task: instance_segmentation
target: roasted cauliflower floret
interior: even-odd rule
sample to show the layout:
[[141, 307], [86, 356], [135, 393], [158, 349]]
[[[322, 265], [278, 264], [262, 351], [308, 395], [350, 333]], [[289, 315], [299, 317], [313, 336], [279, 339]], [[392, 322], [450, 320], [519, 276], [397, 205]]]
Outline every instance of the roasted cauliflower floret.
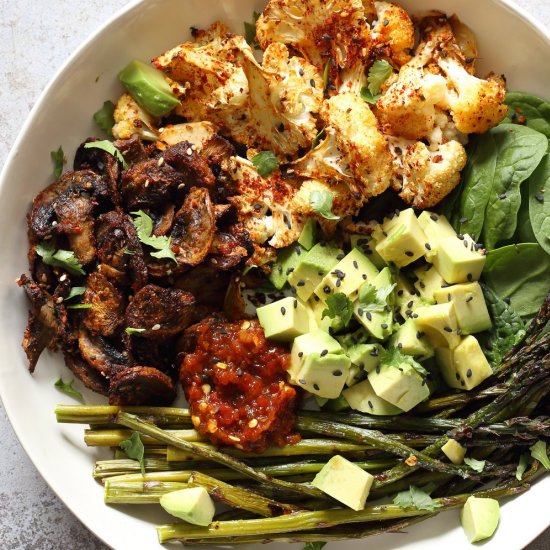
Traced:
[[139, 135], [142, 139], [155, 142], [158, 138], [158, 133], [155, 119], [138, 105], [131, 95], [125, 93], [117, 101], [114, 111], [115, 124], [112, 129], [113, 136], [117, 139], [128, 139], [135, 134]]
[[204, 144], [214, 137], [216, 133], [216, 129], [215, 125], [207, 121], [199, 122], [184, 123], [172, 125], [167, 125], [159, 130], [159, 139], [170, 146], [184, 141], [196, 146], [199, 151]]
[[329, 60], [329, 81], [337, 87], [339, 83], [339, 69], [352, 67], [360, 60], [366, 60], [371, 48], [371, 37], [370, 28], [365, 17], [365, 9], [361, 0], [303, 0], [299, 2], [292, 0], [270, 0], [257, 22], [257, 39], [263, 50], [271, 43], [278, 42], [290, 45], [302, 54], [322, 73]]
[[501, 122], [506, 116], [509, 107], [503, 104], [506, 94], [505, 82], [502, 78], [492, 75], [485, 81], [470, 74], [459, 59], [448, 56], [439, 56], [438, 63], [446, 77], [449, 89], [446, 97], [446, 101], [455, 125], [460, 132], [467, 134], [475, 133], [479, 134], [487, 131]]
[[383, 1], [374, 3], [377, 14], [377, 20], [374, 24], [372, 30], [372, 36], [377, 48], [386, 46], [388, 50], [386, 55], [399, 67], [411, 60], [410, 50], [414, 47], [415, 39], [415, 33], [414, 26], [407, 12], [399, 5]]
[[347, 182], [356, 199], [365, 202], [370, 198], [378, 195], [387, 189], [390, 184], [391, 166], [391, 158], [386, 140], [379, 130], [377, 120], [367, 104], [359, 97], [350, 92], [339, 94], [324, 102], [321, 116], [327, 127], [334, 129], [334, 138], [338, 149], [345, 157], [346, 162], [353, 177]]
[[228, 200], [237, 208], [239, 218], [255, 243], [259, 245], [268, 244], [275, 248], [281, 248], [289, 245], [297, 240], [303, 228], [304, 220], [300, 213], [293, 211], [292, 202], [297, 189], [277, 173], [265, 179], [259, 175], [252, 163], [244, 159], [236, 157], [236, 169], [233, 176], [236, 194]]
[[439, 146], [436, 151], [432, 151], [422, 141], [413, 142], [390, 137], [389, 142], [392, 155], [394, 172], [392, 180], [392, 186], [406, 203], [416, 208], [424, 209], [434, 207], [459, 184], [461, 172], [466, 164], [467, 158], [464, 147], [456, 141], [450, 141]]

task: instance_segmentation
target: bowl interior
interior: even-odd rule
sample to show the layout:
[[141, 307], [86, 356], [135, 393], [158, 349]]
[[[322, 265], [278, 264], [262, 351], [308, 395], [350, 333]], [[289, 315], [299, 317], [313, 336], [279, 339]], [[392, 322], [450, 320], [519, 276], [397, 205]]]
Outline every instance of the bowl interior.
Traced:
[[[254, 0], [144, 0], [129, 6], [82, 46], [57, 75], [36, 105], [14, 146], [3, 173], [0, 185], [0, 234], [4, 237], [3, 257], [0, 263], [0, 344], [3, 360], [0, 366], [0, 394], [9, 417], [22, 444], [45, 479], [78, 517], [103, 540], [116, 549], [155, 548], [157, 543], [154, 523], [172, 521], [157, 507], [108, 507], [103, 504], [101, 487], [90, 476], [93, 461], [103, 453], [84, 447], [82, 426], [57, 426], [53, 412], [55, 403], [71, 401], [54, 389], [53, 382], [61, 375], [72, 378], [59, 355], [44, 354], [33, 377], [27, 372], [25, 358], [20, 345], [26, 321], [27, 303], [13, 281], [27, 270], [25, 217], [34, 194], [51, 182], [50, 152], [62, 145], [70, 164], [76, 148], [85, 138], [97, 134], [91, 116], [106, 99], [116, 100], [121, 91], [116, 79], [117, 72], [132, 58], [146, 60], [189, 38], [189, 26], [205, 27], [218, 18], [227, 22], [234, 31], [242, 32], [242, 23], [251, 19], [253, 9], [261, 10], [265, 2]], [[550, 38], [506, 2], [497, 0], [405, 0], [401, 3], [413, 13], [435, 8], [451, 13], [455, 13], [476, 31], [480, 50], [479, 74], [486, 75], [490, 70], [506, 75], [510, 89], [519, 89], [545, 96], [550, 78]], [[521, 548], [549, 524], [545, 515], [532, 513], [543, 503], [550, 481], [539, 482], [529, 493], [505, 505], [501, 524], [496, 536], [485, 544], [485, 548]], [[438, 550], [443, 543], [455, 547], [466, 543], [458, 521], [458, 513], [449, 513], [411, 528], [408, 535], [386, 535], [377, 539], [377, 549], [401, 548]], [[85, 390], [86, 403], [102, 403], [104, 399]], [[362, 547], [363, 541], [346, 543], [347, 547]]]

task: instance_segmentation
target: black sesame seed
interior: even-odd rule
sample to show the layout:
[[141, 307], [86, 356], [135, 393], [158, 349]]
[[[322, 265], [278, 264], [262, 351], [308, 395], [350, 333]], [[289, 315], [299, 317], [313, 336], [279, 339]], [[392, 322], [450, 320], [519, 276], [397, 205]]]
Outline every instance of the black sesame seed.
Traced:
[[312, 79], [310, 79], [310, 84], [314, 89], [316, 86], [315, 81], [312, 77]]
[[318, 276], [319, 276], [323, 277], [325, 274], [325, 272], [323, 271], [318, 271]]
[[473, 277], [471, 273], [468, 273], [467, 275], [467, 279], [470, 283], [471, 282], [473, 281]]
[[331, 290], [329, 286], [328, 285], [324, 287], [323, 290], [325, 294], [330, 294]]
[[429, 243], [425, 243], [425, 248], [430, 251], [431, 251], [432, 248], [430, 244]]
[[381, 328], [385, 330], [386, 329], [388, 329], [389, 325], [386, 323], [382, 323], [381, 326]]
[[298, 306], [298, 300], [294, 300], [294, 303], [293, 303], [295, 310]]
[[296, 249], [296, 253], [297, 255], [301, 255], [302, 251], [300, 247], [297, 247]]
[[510, 298], [507, 297], [503, 299], [504, 302], [509, 305], [511, 304], [511, 302]]
[[381, 369], [379, 365], [377, 365], [375, 371], [376, 369], [376, 374], [380, 374]]
[[299, 74], [300, 76], [304, 76], [304, 69], [302, 68], [299, 69]]
[[397, 345], [398, 349], [400, 349], [400, 351], [403, 347], [403, 345], [400, 341]]
[[291, 286], [290, 289], [292, 294], [296, 294], [297, 292], [296, 288], [293, 286]]
[[444, 330], [449, 333], [452, 333], [452, 328], [448, 327], [444, 327]]
[[543, 203], [544, 201], [544, 197], [542, 193], [536, 193], [534, 197], [539, 203]]
[[468, 243], [465, 239], [463, 242], [464, 247], [467, 248], [468, 248]]
[[364, 238], [361, 238], [357, 240], [357, 245], [361, 246], [366, 245], [368, 244], [368, 240]]
[[465, 387], [465, 383], [464, 380], [461, 380], [461, 386]]
[[389, 24], [389, 19], [388, 21], [387, 19], [383, 21], [383, 26], [388, 26]]
[[447, 294], [448, 302], [450, 302], [452, 298], [451, 299], [451, 294], [449, 293]]
[[356, 270], [357, 268], [358, 270], [358, 263], [355, 259], [353, 262], [353, 265]]
[[430, 216], [431, 220], [435, 222], [436, 221], [438, 221], [438, 216], [435, 214], [431, 214]]
[[370, 248], [366, 250], [366, 254], [368, 255], [372, 255], [373, 253], [373, 252]]
[[414, 252], [409, 250], [407, 250], [406, 252], [405, 250], [405, 255], [409, 257], [413, 257], [414, 256]]
[[455, 375], [458, 382], [460, 380], [460, 376], [459, 373], [456, 373]]
[[385, 307], [386, 312], [388, 312], [388, 313], [392, 311], [392, 310], [391, 306], [387, 305]]
[[365, 274], [363, 274], [362, 277], [363, 280], [367, 280], [367, 275]]
[[360, 317], [363, 315], [363, 310], [362, 308], [358, 308], [357, 313]]
[[283, 268], [282, 268], [281, 264], [280, 266], [279, 264], [277, 268], [279, 273], [282, 273]]
[[342, 376], [342, 374], [343, 374], [341, 370], [336, 370], [332, 372], [333, 376], [338, 377]]
[[368, 401], [368, 406], [372, 409], [374, 408], [372, 403], [369, 399]]
[[460, 234], [457, 234], [458, 239], [463, 240], [465, 239], [464, 235], [459, 233]]
[[398, 289], [397, 295], [399, 296], [403, 296], [404, 292], [401, 288], [399, 291]]
[[372, 317], [371, 313], [367, 311], [366, 314], [365, 314], [368, 320], [368, 321], [372, 321]]
[[316, 295], [314, 295], [314, 299], [317, 303], [318, 302], [320, 301], [320, 297]]
[[411, 312], [413, 311], [409, 309], [405, 311], [406, 315], [409, 317], [411, 317], [413, 312]]
[[343, 254], [338, 254], [336, 257], [337, 260], [341, 260], [346, 256]]
[[339, 288], [341, 286], [342, 280], [340, 279], [338, 279], [335, 284], [336, 287]]
[[422, 335], [423, 334], [419, 331], [416, 332], [416, 337], [417, 339], [421, 339]]
[[370, 353], [371, 356], [376, 357], [379, 355], [379, 349], [377, 348], [373, 348], [373, 349]]
[[319, 385], [315, 383], [314, 385], [313, 383], [313, 388], [317, 391], [321, 390], [320, 389]]
[[327, 355], [328, 354], [328, 350], [326, 349], [325, 349], [321, 351], [320, 356], [323, 357]]
[[419, 285], [422, 289], [425, 289], [426, 287], [425, 283], [422, 280], [421, 282], [420, 280]]
[[281, 312], [283, 316], [286, 314], [286, 309], [284, 306], [280, 308]]
[[412, 317], [415, 319], [419, 317], [419, 315], [415, 313], [413, 313]]
[[474, 296], [470, 296], [466, 299], [466, 303], [467, 303], [471, 302], [474, 298]]
[[287, 276], [291, 274], [294, 270], [294, 268], [293, 267], [289, 267], [288, 269], [287, 267], [286, 274]]
[[466, 373], [466, 376], [469, 378], [471, 378], [473, 374], [471, 369], [468, 369]]
[[296, 285], [297, 287], [301, 287], [305, 286], [305, 281], [303, 280], [299, 280]]

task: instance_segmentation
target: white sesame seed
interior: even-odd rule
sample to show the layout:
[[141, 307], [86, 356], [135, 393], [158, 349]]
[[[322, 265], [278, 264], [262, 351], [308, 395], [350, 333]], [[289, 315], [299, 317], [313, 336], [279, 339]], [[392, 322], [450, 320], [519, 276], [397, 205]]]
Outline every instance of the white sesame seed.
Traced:
[[160, 330], [161, 327], [160, 324], [155, 324], [152, 328], [151, 330], [155, 331]]
[[189, 147], [186, 152], [188, 156], [192, 155], [192, 151], [193, 152], [191, 148], [192, 147]]
[[61, 303], [62, 303], [64, 299], [62, 299], [64, 298], [60, 296], [60, 298], [59, 296], [56, 300], [56, 303], [60, 304]]
[[211, 390], [211, 386], [208, 384], [204, 384], [202, 387], [202, 389], [205, 395], [207, 395], [209, 394]]
[[144, 184], [144, 187], [147, 188], [149, 186], [150, 182], [149, 180], [146, 180]]
[[164, 164], [164, 157], [160, 157], [157, 164], [159, 168], [160, 167]]
[[241, 326], [241, 329], [244, 330], [248, 330], [250, 328], [251, 324], [249, 321], [244, 321]]
[[250, 428], [254, 428], [258, 425], [258, 421], [257, 419], [253, 419], [249, 421], [248, 425]]
[[61, 275], [61, 276], [59, 280], [60, 282], [64, 282], [67, 278], [67, 276], [68, 275], [65, 274]]
[[184, 185], [186, 184], [182, 183], [178, 185], [178, 189], [180, 189], [180, 190], [184, 188], [186, 186]]
[[57, 221], [53, 221], [52, 223], [52, 227], [54, 227], [58, 225], [58, 222]]
[[240, 438], [232, 435], [228, 435], [229, 439], [235, 442], [239, 442], [241, 441]]

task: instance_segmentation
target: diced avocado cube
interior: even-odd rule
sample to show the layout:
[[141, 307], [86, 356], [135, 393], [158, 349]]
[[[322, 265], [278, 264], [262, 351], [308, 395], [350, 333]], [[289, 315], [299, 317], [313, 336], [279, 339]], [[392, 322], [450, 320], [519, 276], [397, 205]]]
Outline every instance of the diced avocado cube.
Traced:
[[364, 371], [358, 366], [352, 363], [349, 370], [348, 376], [345, 382], [345, 387], [351, 387], [360, 381], [364, 376]]
[[161, 117], [166, 115], [180, 104], [180, 100], [174, 94], [164, 74], [153, 67], [138, 60], [134, 60], [119, 72], [118, 78], [128, 92], [142, 108], [155, 117]]
[[305, 359], [302, 367], [297, 376], [297, 381], [298, 385], [307, 391], [315, 395], [329, 399], [335, 399], [339, 397], [349, 373], [350, 361], [346, 355], [330, 353], [326, 349], [309, 354]]
[[402, 410], [406, 412], [410, 410], [429, 396], [429, 389], [425, 380], [412, 365], [404, 362], [398, 366], [388, 365], [383, 365], [370, 373], [368, 378], [376, 394], [380, 397]]
[[395, 286], [395, 294], [396, 304], [399, 308], [403, 309], [406, 304], [416, 297], [416, 292], [412, 284], [403, 276], [403, 275], [399, 274], [395, 277], [396, 288]]
[[325, 349], [330, 354], [343, 354], [343, 350], [339, 342], [332, 338], [327, 332], [317, 329], [300, 336], [294, 339], [291, 350], [291, 364], [288, 372], [293, 383], [297, 384], [300, 371], [304, 364], [305, 360], [310, 354], [319, 353]]
[[349, 297], [354, 297], [359, 287], [366, 281], [373, 281], [379, 272], [369, 259], [360, 251], [356, 247], [336, 265], [332, 268], [316, 287], [315, 294], [324, 301], [332, 293], [342, 293]]
[[454, 439], [449, 439], [441, 448], [441, 450], [449, 459], [453, 464], [458, 465], [462, 464], [466, 453], [466, 448], [461, 445]]
[[445, 280], [450, 284], [470, 282], [478, 280], [485, 264], [486, 258], [483, 251], [478, 249], [477, 245], [469, 235], [460, 235], [456, 237], [446, 237], [441, 239], [437, 254], [433, 258], [433, 264]]
[[375, 247], [377, 243], [375, 239], [371, 236], [363, 235], [351, 235], [350, 240], [352, 249], [355, 248], [359, 249], [363, 254], [367, 256], [377, 269], [381, 269], [387, 266], [386, 262], [382, 258], [376, 251]]
[[[354, 304], [354, 313], [357, 320], [377, 339], [384, 340], [390, 336], [393, 330], [393, 309], [392, 305], [393, 299], [393, 293], [388, 297], [389, 311], [385, 307], [376, 309], [375, 311], [369, 310], [369, 304], [365, 304], [360, 301], [361, 293], [361, 288], [359, 292], [359, 297]], [[366, 285], [371, 285], [378, 290], [385, 289], [394, 285], [389, 268], [385, 268], [369, 283], [367, 280]]]
[[380, 357], [384, 347], [378, 344], [357, 344], [357, 345], [350, 347], [346, 352], [352, 363], [353, 364], [364, 370], [368, 373], [375, 369], [380, 363]]
[[402, 353], [416, 357], [422, 360], [432, 357], [435, 354], [433, 348], [427, 340], [425, 335], [418, 327], [416, 323], [413, 319], [409, 319], [391, 336], [390, 344], [399, 349]]
[[365, 379], [351, 387], [344, 390], [342, 394], [353, 410], [374, 415], [388, 416], [400, 414], [404, 411], [381, 398], [376, 394], [369, 380]]
[[438, 290], [434, 294], [437, 303], [442, 303], [453, 302], [458, 324], [463, 334], [468, 335], [490, 329], [492, 324], [481, 287], [478, 282], [454, 285], [447, 288]]
[[425, 333], [432, 346], [437, 347], [447, 347], [452, 349], [459, 345], [461, 339], [458, 330], [458, 324], [453, 303], [449, 303], [426, 306], [418, 308], [414, 313], [419, 317], [415, 317], [416, 324], [420, 331]]
[[317, 221], [313, 218], [308, 218], [298, 239], [298, 243], [307, 250], [310, 250], [316, 242], [317, 232]]
[[437, 291], [449, 286], [443, 278], [432, 264], [427, 264], [414, 271], [417, 280], [414, 284], [418, 294], [428, 302], [434, 304], [435, 302], [434, 293]]
[[322, 408], [329, 400], [325, 398], [320, 397], [316, 395], [315, 394], [314, 399], [319, 408]]
[[442, 348], [436, 348], [435, 353], [436, 359], [443, 377], [446, 383], [453, 388], [470, 390], [474, 388], [494, 373], [493, 372], [477, 340], [474, 336], [469, 335], [463, 338], [459, 344], [454, 349]]
[[299, 243], [294, 243], [294, 244], [286, 248], [278, 250], [277, 255], [277, 261], [273, 266], [270, 274], [269, 279], [273, 286], [279, 290], [283, 288], [287, 281], [289, 276], [295, 268], [299, 262], [302, 254], [305, 254], [305, 250]]
[[331, 318], [328, 316], [323, 316], [323, 314], [327, 308], [326, 304], [320, 300], [318, 296], [314, 294], [307, 304], [312, 318], [312, 323], [311, 328], [315, 327], [328, 333], [339, 331], [343, 328], [341, 319], [337, 318]]
[[305, 302], [309, 300], [316, 287], [323, 278], [344, 256], [343, 251], [332, 246], [322, 243], [318, 243], [308, 252], [302, 255], [299, 262], [292, 273], [288, 277], [288, 281], [295, 290], [299, 298]]
[[418, 221], [427, 238], [427, 243], [425, 255], [427, 260], [431, 262], [431, 258], [437, 254], [441, 239], [447, 237], [456, 237], [456, 232], [450, 224], [445, 216], [428, 211], [423, 211], [418, 217]]
[[315, 477], [311, 484], [348, 507], [356, 511], [362, 510], [364, 506], [374, 480], [373, 476], [345, 458], [339, 455], [335, 455], [325, 464], [321, 470]]
[[382, 229], [385, 235], [377, 244], [375, 249], [385, 262], [393, 262], [396, 266], [400, 268], [410, 264], [425, 254], [427, 239], [419, 224], [413, 209], [408, 209], [401, 212], [390, 220], [386, 220], [382, 225]]
[[461, 524], [470, 543], [477, 542], [488, 538], [492, 536], [497, 529], [500, 518], [500, 510], [498, 501], [490, 498], [481, 498], [470, 496], [467, 500], [461, 512]]
[[350, 409], [349, 405], [341, 394], [338, 398], [334, 399], [328, 399], [323, 407], [323, 411], [334, 412], [339, 412]]
[[215, 507], [213, 502], [207, 491], [204, 487], [191, 487], [167, 493], [161, 496], [159, 502], [162, 507], [170, 514], [192, 524], [202, 526], [207, 526], [211, 524], [215, 513]]
[[291, 297], [287, 297], [257, 309], [257, 314], [260, 324], [264, 330], [266, 338], [279, 341], [291, 341], [295, 338], [309, 331], [309, 315], [305, 305], [295, 298]]

